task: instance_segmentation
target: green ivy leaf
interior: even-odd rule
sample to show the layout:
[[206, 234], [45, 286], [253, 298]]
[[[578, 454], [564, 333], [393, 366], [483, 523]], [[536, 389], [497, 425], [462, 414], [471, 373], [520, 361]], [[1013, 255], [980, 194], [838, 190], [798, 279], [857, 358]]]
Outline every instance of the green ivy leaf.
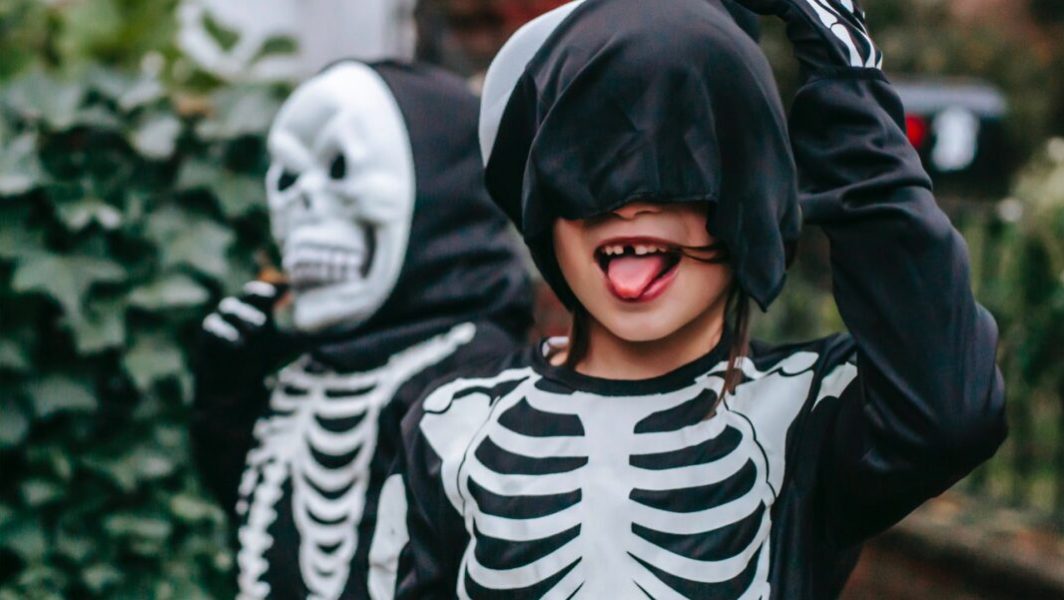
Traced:
[[7, 522], [0, 529], [0, 547], [8, 549], [27, 563], [35, 563], [42, 560], [47, 550], [47, 541], [44, 530], [37, 518], [22, 514]]
[[121, 346], [125, 341], [126, 334], [125, 317], [126, 302], [121, 299], [91, 301], [87, 310], [76, 317], [67, 317], [66, 322], [74, 336], [76, 348], [79, 354], [86, 355]]
[[104, 519], [104, 529], [113, 537], [131, 537], [160, 542], [165, 541], [171, 534], [172, 526], [168, 521], [155, 517], [140, 516], [129, 514], [117, 514]]
[[182, 125], [179, 119], [169, 113], [155, 113], [143, 119], [132, 133], [131, 142], [134, 148], [147, 158], [155, 160], [165, 160], [172, 156], [175, 150], [177, 142], [182, 130]]
[[200, 497], [185, 493], [172, 497], [170, 501], [170, 508], [172, 512], [177, 518], [186, 523], [195, 523], [203, 521], [213, 521], [217, 516], [218, 508], [213, 504]]
[[30, 428], [30, 423], [22, 408], [12, 394], [5, 393], [0, 399], [0, 449], [12, 448], [20, 445], [25, 440]]
[[65, 313], [70, 319], [82, 319], [82, 301], [85, 294], [94, 283], [113, 283], [123, 281], [126, 276], [125, 270], [117, 263], [107, 260], [84, 256], [64, 256], [53, 254], [43, 254], [29, 257], [19, 263], [12, 280], [12, 289], [18, 292], [41, 292], [51, 297], [63, 307]]
[[223, 50], [227, 51], [231, 49], [239, 42], [240, 36], [238, 32], [226, 27], [217, 21], [209, 11], [205, 11], [202, 18], [203, 26], [209, 36], [215, 40]]
[[138, 80], [134, 85], [126, 90], [118, 99], [120, 108], [125, 111], [131, 111], [135, 109], [149, 104], [163, 98], [165, 94], [165, 89], [160, 81], [156, 79], [147, 77]]
[[193, 189], [200, 188], [208, 190], [216, 198], [226, 218], [239, 218], [255, 210], [260, 210], [266, 207], [264, 184], [261, 179], [247, 175], [234, 173], [215, 164], [202, 160], [189, 160], [183, 164], [178, 176], [177, 185], [178, 189]]
[[20, 195], [37, 187], [44, 181], [44, 173], [37, 158], [36, 141], [36, 135], [27, 133], [19, 136], [9, 143], [0, 146], [0, 197]]
[[105, 564], [97, 563], [85, 569], [81, 572], [81, 578], [83, 582], [89, 590], [98, 595], [102, 594], [109, 588], [123, 581], [124, 575], [117, 569], [112, 566]]
[[94, 412], [97, 407], [97, 400], [92, 387], [88, 382], [65, 375], [55, 374], [43, 377], [25, 386], [25, 391], [30, 400], [38, 419], [45, 419], [57, 414], [65, 412]]
[[0, 338], [0, 369], [4, 369], [22, 373], [29, 370], [30, 364], [29, 356], [23, 346], [14, 340], [5, 338]]
[[206, 140], [229, 140], [248, 135], [262, 136], [267, 132], [280, 105], [278, 99], [266, 87], [244, 86], [225, 88], [214, 94], [211, 99], [214, 110], [212, 117], [200, 123], [196, 130], [199, 136]]
[[83, 563], [91, 557], [95, 548], [95, 544], [91, 538], [85, 535], [73, 533], [60, 529], [56, 536], [55, 547], [58, 553], [68, 558], [76, 563]]
[[121, 130], [125, 127], [122, 121], [114, 112], [100, 105], [94, 105], [79, 110], [76, 114], [73, 121], [73, 125], [89, 127], [101, 130], [116, 131]]
[[151, 312], [163, 311], [178, 308], [185, 308], [201, 306], [210, 298], [209, 292], [193, 279], [186, 275], [175, 273], [156, 280], [148, 284], [136, 288], [129, 297], [129, 302], [131, 306]]
[[0, 259], [20, 259], [38, 255], [45, 252], [42, 230], [24, 226], [28, 218], [22, 207], [5, 206], [0, 202], [0, 223], [3, 223], [3, 233], [0, 237]]
[[8, 84], [3, 100], [6, 105], [23, 119], [42, 122], [56, 130], [67, 130], [76, 123], [80, 106], [84, 96], [85, 89], [77, 84], [59, 81], [39, 71], [34, 71]]
[[150, 76], [135, 76], [118, 71], [96, 67], [90, 70], [87, 80], [90, 86], [99, 93], [118, 104], [121, 110], [128, 112], [156, 101], [164, 97], [165, 89], [159, 80]]
[[95, 455], [88, 455], [80, 458], [80, 463], [86, 470], [94, 472], [102, 476], [109, 482], [117, 486], [122, 492], [131, 493], [136, 489], [137, 483], [135, 473], [127, 462], [117, 461], [109, 457], [102, 457]]
[[60, 486], [47, 480], [38, 478], [32, 478], [23, 482], [19, 487], [22, 498], [26, 505], [32, 508], [36, 509], [51, 503], [64, 496], [65, 490]]
[[277, 55], [289, 55], [296, 54], [299, 49], [298, 41], [291, 37], [278, 35], [269, 37], [263, 44], [251, 62], [256, 62], [265, 57]]
[[161, 251], [163, 267], [188, 266], [204, 274], [220, 280], [224, 278], [230, 269], [226, 257], [235, 237], [232, 231], [207, 218], [182, 211], [173, 207], [169, 207], [157, 211], [149, 218], [148, 231], [150, 236], [158, 245]]
[[133, 345], [123, 357], [123, 366], [139, 390], [147, 391], [153, 383], [165, 378], [182, 374], [185, 368], [183, 353], [175, 344], [177, 341], [168, 336], [157, 334], [143, 334], [136, 337]]
[[122, 224], [123, 218], [122, 212], [109, 204], [97, 198], [85, 197], [77, 201], [60, 203], [57, 209], [60, 219], [70, 232], [79, 232], [92, 223], [97, 223], [102, 228], [109, 231], [117, 228]]

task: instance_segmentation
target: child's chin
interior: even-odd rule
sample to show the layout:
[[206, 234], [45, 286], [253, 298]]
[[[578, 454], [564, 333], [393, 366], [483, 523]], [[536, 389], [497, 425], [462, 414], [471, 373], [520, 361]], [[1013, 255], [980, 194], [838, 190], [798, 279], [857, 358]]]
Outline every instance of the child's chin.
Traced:
[[631, 316], [614, 323], [604, 323], [605, 327], [616, 337], [627, 342], [636, 343], [644, 343], [662, 341], [682, 329], [685, 323], [674, 323], [667, 315], [657, 314], [643, 314], [636, 316]]

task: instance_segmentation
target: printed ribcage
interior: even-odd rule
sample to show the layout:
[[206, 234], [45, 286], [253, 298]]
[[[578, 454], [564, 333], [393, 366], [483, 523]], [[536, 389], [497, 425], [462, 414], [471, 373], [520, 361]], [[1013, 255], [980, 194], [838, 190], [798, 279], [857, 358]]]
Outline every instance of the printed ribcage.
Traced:
[[[263, 543], [257, 540], [275, 520], [277, 510], [291, 509], [293, 521], [299, 534], [299, 559], [302, 578], [312, 598], [336, 598], [342, 593], [357, 544], [357, 525], [363, 513], [369, 467], [377, 439], [377, 421], [381, 406], [388, 397], [374, 374], [340, 375], [309, 371], [294, 365], [282, 372], [278, 386], [271, 398], [271, 416], [259, 422], [255, 433], [261, 445], [251, 453], [241, 496], [252, 499], [240, 507], [250, 511], [245, 527], [241, 528], [241, 563], [242, 589], [252, 589], [265, 567], [261, 560]], [[274, 506], [281, 498], [281, 485], [287, 480], [291, 487], [290, 508]]]
[[533, 378], [496, 401], [492, 418], [467, 451], [459, 479], [473, 538], [464, 557], [458, 593], [469, 598], [630, 598], [767, 598], [768, 539], [773, 492], [768, 482], [766, 459], [747, 420], [722, 404], [713, 418], [706, 419], [717, 397], [708, 380], [676, 394], [641, 397], [609, 398], [537, 389]]

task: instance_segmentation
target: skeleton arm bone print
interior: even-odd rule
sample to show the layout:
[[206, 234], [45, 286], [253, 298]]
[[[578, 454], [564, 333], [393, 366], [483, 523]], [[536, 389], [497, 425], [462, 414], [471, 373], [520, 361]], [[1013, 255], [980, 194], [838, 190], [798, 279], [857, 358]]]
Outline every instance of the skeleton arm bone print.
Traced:
[[791, 113], [791, 138], [799, 173], [802, 208], [807, 223], [821, 226], [830, 241], [835, 300], [856, 347], [857, 377], [837, 395], [840, 402], [824, 402], [835, 422], [825, 444], [822, 488], [832, 536], [842, 545], [854, 543], [891, 525], [927, 499], [942, 492], [994, 453], [1004, 438], [1003, 382], [995, 364], [997, 329], [991, 315], [977, 303], [971, 292], [967, 251], [962, 238], [936, 204], [928, 177], [904, 132], [902, 104], [884, 75], [876, 69], [852, 69], [811, 79], [798, 91]]
[[865, 12], [852, 0], [735, 0], [740, 4], [757, 13], [778, 15], [786, 22], [788, 36], [794, 46], [794, 52], [806, 75], [820, 74], [850, 68], [881, 69], [884, 56], [872, 40], [867, 29]]

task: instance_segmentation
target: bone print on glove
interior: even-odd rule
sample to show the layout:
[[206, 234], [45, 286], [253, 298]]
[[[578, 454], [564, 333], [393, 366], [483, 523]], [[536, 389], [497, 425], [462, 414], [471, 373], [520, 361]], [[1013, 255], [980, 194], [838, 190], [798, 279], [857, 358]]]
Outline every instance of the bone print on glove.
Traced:
[[286, 286], [279, 286], [259, 281], [254, 281], [245, 285], [242, 296], [224, 298], [215, 311], [204, 319], [199, 342], [197, 379], [200, 384], [209, 387], [239, 387], [253, 379], [265, 377], [287, 355], [294, 352], [294, 340], [278, 331], [272, 316], [274, 306], [286, 291]]
[[805, 76], [837, 72], [841, 70], [869, 68], [881, 69], [883, 56], [868, 34], [865, 19], [865, 12], [852, 0], [736, 0], [737, 3], [757, 13], [777, 15], [787, 23], [787, 34], [793, 45], [795, 54], [801, 65]]

